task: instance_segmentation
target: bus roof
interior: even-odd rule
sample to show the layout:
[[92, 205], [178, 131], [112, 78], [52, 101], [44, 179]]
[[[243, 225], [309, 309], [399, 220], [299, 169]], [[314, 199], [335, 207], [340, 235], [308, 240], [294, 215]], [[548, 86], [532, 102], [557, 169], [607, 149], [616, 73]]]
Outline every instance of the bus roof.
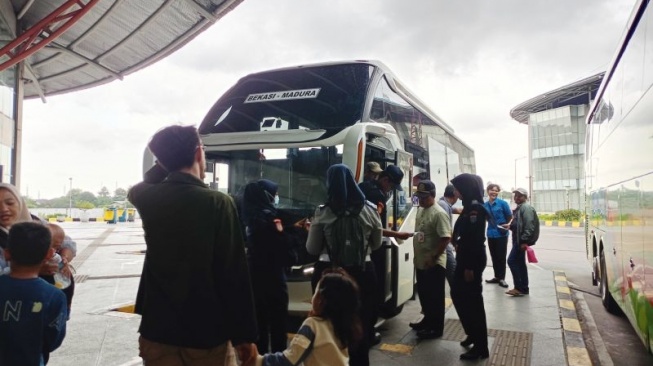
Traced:
[[399, 80], [389, 67], [379, 60], [346, 60], [344, 61], [332, 61], [317, 63], [292, 66], [262, 71], [249, 74], [241, 78], [238, 82], [239, 83], [243, 80], [260, 75], [282, 71], [286, 71], [298, 69], [341, 65], [352, 64], [363, 64], [370, 65], [378, 69], [384, 74], [395, 91], [403, 96], [415, 107], [431, 119], [437, 125], [442, 128], [454, 139], [472, 151], [471, 147], [457, 137], [453, 128], [434, 112], [419, 98]]
[[598, 112], [607, 86], [610, 82], [615, 71], [627, 47], [629, 42], [635, 31], [639, 22], [647, 7], [648, 1], [638, 0], [638, 1], [631, 14], [619, 45], [621, 46], [616, 51], [611, 63], [607, 70], [593, 102], [590, 108], [590, 111], [587, 116], [586, 123], [588, 124], [592, 123], [592, 120]]

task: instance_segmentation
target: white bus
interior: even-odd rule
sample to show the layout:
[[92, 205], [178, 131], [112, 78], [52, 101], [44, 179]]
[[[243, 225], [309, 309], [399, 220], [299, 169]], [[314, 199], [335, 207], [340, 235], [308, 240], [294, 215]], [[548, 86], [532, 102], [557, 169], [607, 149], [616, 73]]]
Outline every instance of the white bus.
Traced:
[[587, 119], [586, 158], [585, 164], [587, 193], [586, 216], [586, 246], [588, 258], [593, 264], [593, 283], [599, 285], [603, 304], [608, 311], [615, 313], [624, 313], [649, 351], [653, 350], [653, 165], [652, 161], [653, 151], [653, 90], [653, 10], [648, 1], [640, 1], [636, 3], [623, 37], [613, 61], [607, 70]]
[[[213, 179], [212, 186], [235, 197], [237, 201], [240, 190], [250, 181], [265, 178], [279, 183], [280, 209], [288, 216], [288, 220], [298, 220], [312, 216], [317, 206], [326, 202], [326, 169], [333, 164], [344, 163], [350, 168], [358, 182], [362, 180], [364, 165], [370, 161], [376, 161], [383, 167], [394, 163], [404, 171], [403, 192], [397, 191], [388, 199], [388, 227], [413, 233], [415, 209], [410, 194], [414, 182], [421, 178], [429, 177], [436, 182], [440, 194], [448, 181], [460, 172], [475, 172], [474, 151], [455, 137], [451, 129], [403, 86], [382, 63], [371, 61], [325, 63], [286, 68], [252, 74], [242, 78], [217, 101], [204, 119], [199, 129], [206, 151], [207, 162], [212, 165]], [[386, 238], [382, 250], [383, 261], [379, 280], [385, 294], [382, 315], [389, 317], [399, 313], [404, 303], [413, 297], [414, 278], [412, 238], [401, 243]], [[310, 284], [311, 262], [293, 268], [288, 277], [291, 313], [304, 313], [310, 310], [311, 289]]]

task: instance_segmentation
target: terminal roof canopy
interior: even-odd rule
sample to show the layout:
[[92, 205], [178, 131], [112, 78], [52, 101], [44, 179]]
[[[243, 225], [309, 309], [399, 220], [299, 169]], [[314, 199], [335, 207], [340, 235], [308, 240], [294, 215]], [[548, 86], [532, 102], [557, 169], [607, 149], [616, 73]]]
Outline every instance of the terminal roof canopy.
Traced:
[[573, 105], [590, 104], [590, 99], [594, 99], [605, 74], [604, 71], [594, 75], [537, 96], [522, 103], [513, 108], [510, 112], [512, 118], [521, 123], [528, 124], [530, 114], [539, 112], [544, 110], [553, 109], [569, 105]]
[[[243, 0], [100, 0], [73, 25], [52, 42], [26, 59], [24, 98], [41, 97], [60, 94], [92, 87], [113, 81], [147, 66], [173, 53], [238, 5]], [[11, 0], [11, 4], [21, 29], [26, 30], [32, 27], [68, 1], [66, 0]]]

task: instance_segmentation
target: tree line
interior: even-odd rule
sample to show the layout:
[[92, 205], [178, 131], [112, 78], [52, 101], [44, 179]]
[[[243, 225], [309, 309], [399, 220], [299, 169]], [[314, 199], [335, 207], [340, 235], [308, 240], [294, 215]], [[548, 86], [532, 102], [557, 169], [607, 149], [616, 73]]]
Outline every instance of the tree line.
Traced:
[[127, 193], [127, 189], [121, 188], [117, 188], [112, 195], [106, 187], [102, 187], [97, 194], [79, 189], [73, 189], [69, 191], [67, 195], [51, 199], [36, 199], [29, 197], [24, 197], [26, 201], [28, 208], [66, 208], [70, 207], [72, 198], [72, 207], [82, 209], [102, 208], [110, 206], [116, 202], [122, 202], [126, 201]]

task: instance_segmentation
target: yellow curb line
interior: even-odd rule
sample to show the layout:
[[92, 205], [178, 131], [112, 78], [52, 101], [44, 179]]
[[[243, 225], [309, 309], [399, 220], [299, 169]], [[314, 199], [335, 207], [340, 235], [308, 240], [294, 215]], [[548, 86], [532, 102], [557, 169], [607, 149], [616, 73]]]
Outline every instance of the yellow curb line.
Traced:
[[559, 303], [560, 307], [565, 308], [571, 310], [575, 310], [575, 306], [573, 302], [574, 301], [566, 300], [559, 300]]
[[383, 351], [385, 351], [409, 355], [411, 354], [414, 348], [414, 346], [407, 345], [401, 344], [385, 344], [385, 343], [380, 345], [379, 349]]
[[566, 330], [575, 332], [582, 333], [582, 332], [579, 321], [577, 319], [567, 318], [562, 318], [562, 324], [564, 329]]
[[111, 309], [110, 310], [110, 311], [114, 311], [128, 313], [134, 313], [135, 309], [135, 304], [129, 304], [123, 306]]
[[569, 366], [591, 366], [592, 364], [588, 353], [586, 348], [573, 347], [567, 347], [568, 363]]
[[570, 291], [569, 287], [563, 286], [556, 286], [557, 293], [558, 292], [568, 294], [570, 294]]

